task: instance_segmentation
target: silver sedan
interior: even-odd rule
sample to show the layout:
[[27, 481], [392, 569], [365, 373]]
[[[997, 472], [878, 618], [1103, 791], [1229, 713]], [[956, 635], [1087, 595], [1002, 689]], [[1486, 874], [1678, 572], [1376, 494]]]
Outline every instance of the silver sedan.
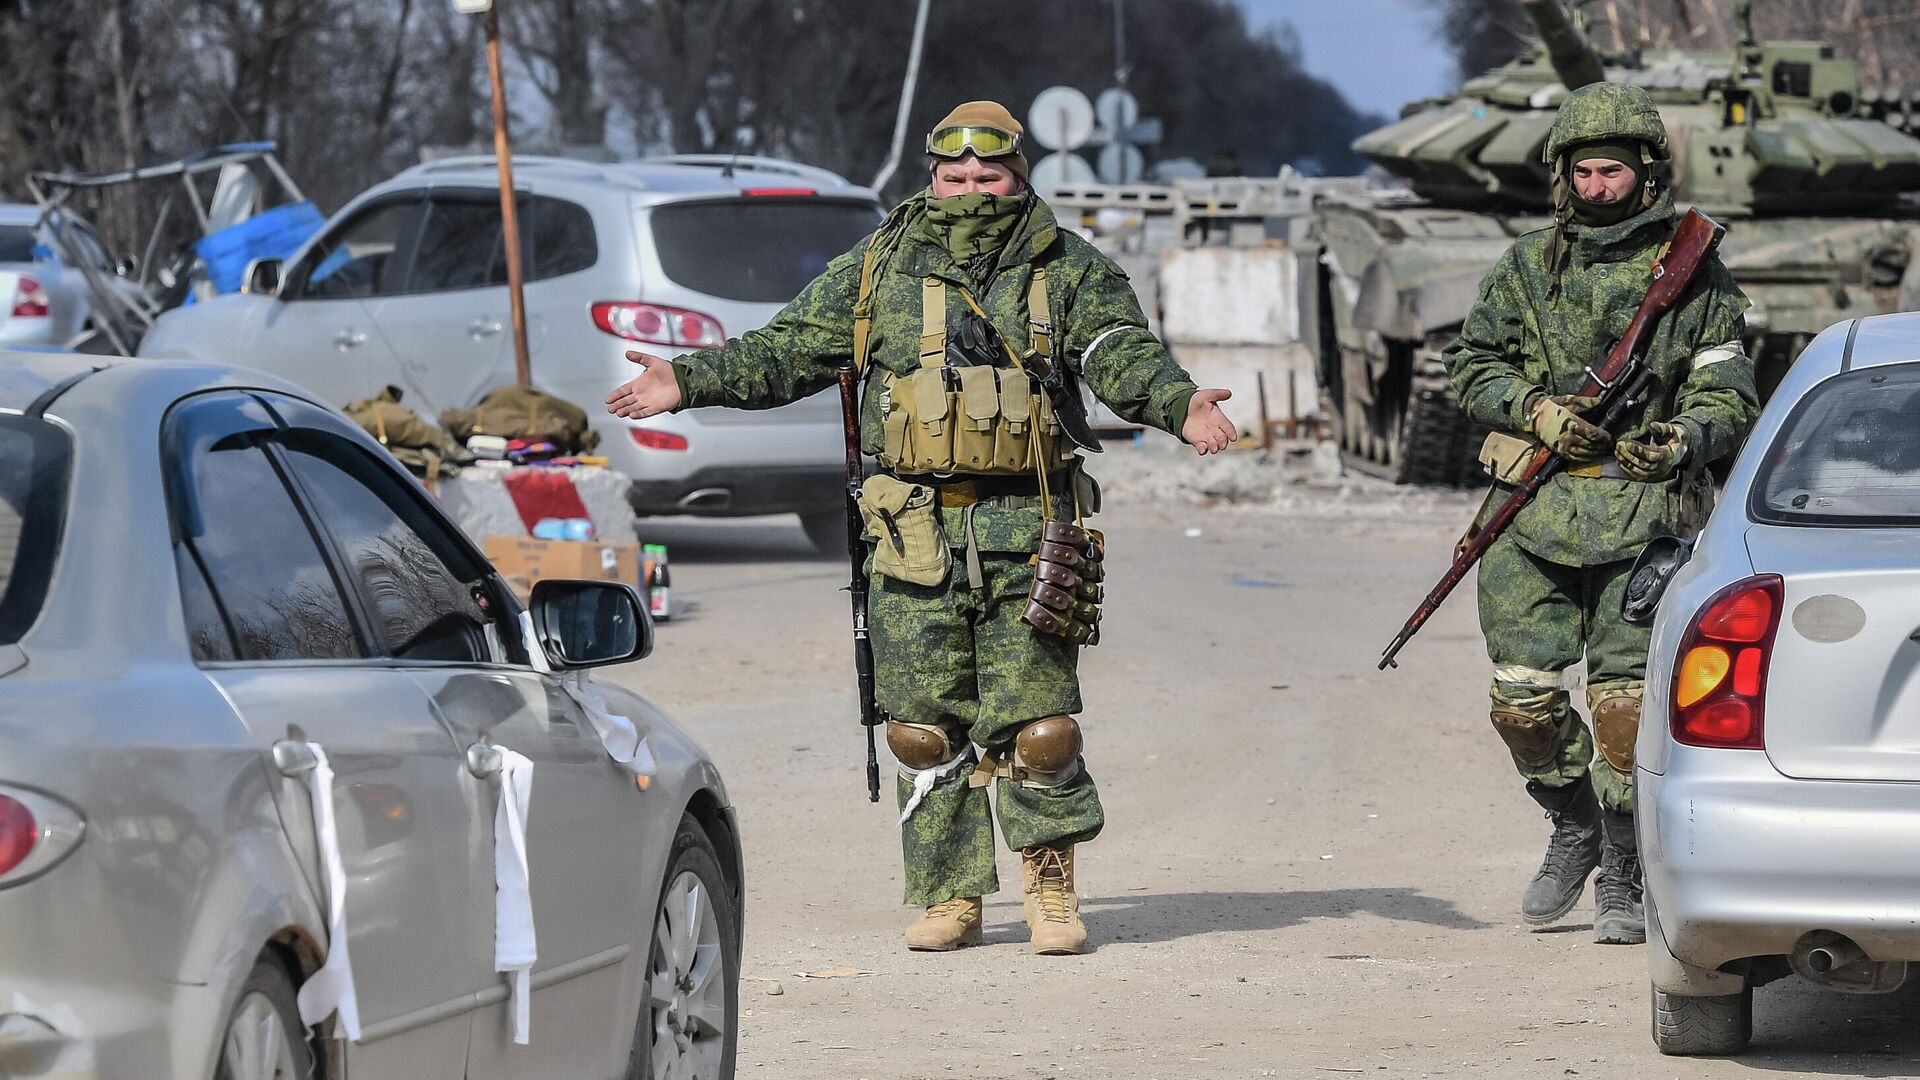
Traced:
[[542, 582], [525, 612], [471, 543], [369, 437], [289, 385], [241, 368], [131, 360], [95, 370], [92, 356], [0, 353], [0, 1075], [243, 1080], [329, 1075], [408, 1080], [472, 1077], [730, 1077], [734, 1071], [742, 877], [735, 819], [715, 766], [694, 743], [641, 697], [588, 680], [584, 668], [644, 656], [653, 634], [633, 589], [618, 583]]
[[[1753, 989], [1790, 973], [1841, 992], [1874, 993], [1896, 989], [1920, 954], [1920, 582], [1920, 312], [1870, 318], [1834, 326], [1814, 340], [1780, 385], [1734, 466], [1717, 510], [1658, 603], [1637, 754], [1638, 826], [1645, 863], [1655, 1042], [1667, 1054], [1737, 1054], [1751, 1038]], [[1648, 564], [1628, 591], [1653, 591], [1661, 574]]]

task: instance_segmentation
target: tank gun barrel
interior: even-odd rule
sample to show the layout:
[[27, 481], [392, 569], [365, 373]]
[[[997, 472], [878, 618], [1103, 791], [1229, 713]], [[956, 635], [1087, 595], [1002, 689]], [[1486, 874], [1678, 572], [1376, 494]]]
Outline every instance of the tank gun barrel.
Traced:
[[1553, 67], [1563, 83], [1570, 89], [1605, 80], [1600, 59], [1582, 33], [1569, 19], [1559, 0], [1522, 0], [1522, 6], [1539, 33]]

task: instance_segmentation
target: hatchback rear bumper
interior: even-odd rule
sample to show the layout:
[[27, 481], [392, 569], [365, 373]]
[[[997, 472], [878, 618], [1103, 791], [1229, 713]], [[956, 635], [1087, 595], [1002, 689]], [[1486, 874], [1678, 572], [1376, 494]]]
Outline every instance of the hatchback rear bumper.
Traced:
[[820, 466], [718, 466], [698, 470], [684, 477], [668, 479], [635, 479], [628, 496], [637, 515], [747, 516], [764, 514], [833, 512], [844, 507], [844, 471]]
[[1744, 957], [1791, 954], [1804, 934], [1823, 929], [1848, 936], [1874, 960], [1920, 960], [1920, 810], [1920, 784], [1792, 780], [1778, 773], [1762, 752], [1674, 747], [1665, 774], [1636, 773], [1638, 826], [1650, 903], [1657, 909], [1668, 952], [1683, 964], [1710, 970]]

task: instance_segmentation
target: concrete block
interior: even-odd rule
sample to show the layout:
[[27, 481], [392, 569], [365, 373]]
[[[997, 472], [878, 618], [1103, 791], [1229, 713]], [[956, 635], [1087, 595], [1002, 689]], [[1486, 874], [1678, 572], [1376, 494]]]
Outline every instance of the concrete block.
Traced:
[[[505, 476], [526, 467], [496, 468], [475, 466], [439, 481], [437, 493], [446, 511], [460, 527], [473, 537], [526, 535], [527, 529], [505, 487]], [[601, 541], [637, 541], [633, 513], [626, 497], [631, 480], [623, 473], [598, 467], [578, 467], [567, 470]]]
[[1170, 344], [1220, 346], [1282, 346], [1300, 340], [1298, 261], [1294, 250], [1276, 245], [1259, 247], [1218, 247], [1174, 248], [1161, 252], [1158, 295], [1163, 332]]

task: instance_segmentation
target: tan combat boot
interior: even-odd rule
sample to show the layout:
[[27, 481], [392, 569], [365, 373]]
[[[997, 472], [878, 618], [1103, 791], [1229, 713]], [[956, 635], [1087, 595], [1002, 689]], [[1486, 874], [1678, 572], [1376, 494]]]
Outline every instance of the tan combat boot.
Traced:
[[981, 943], [983, 907], [981, 897], [956, 897], [933, 905], [904, 933], [909, 950], [924, 951], [948, 951]]
[[1078, 900], [1074, 884], [1072, 844], [1060, 847], [1038, 846], [1023, 849], [1025, 915], [1032, 932], [1031, 951], [1045, 955], [1077, 954], [1086, 951], [1087, 933], [1078, 912]]

